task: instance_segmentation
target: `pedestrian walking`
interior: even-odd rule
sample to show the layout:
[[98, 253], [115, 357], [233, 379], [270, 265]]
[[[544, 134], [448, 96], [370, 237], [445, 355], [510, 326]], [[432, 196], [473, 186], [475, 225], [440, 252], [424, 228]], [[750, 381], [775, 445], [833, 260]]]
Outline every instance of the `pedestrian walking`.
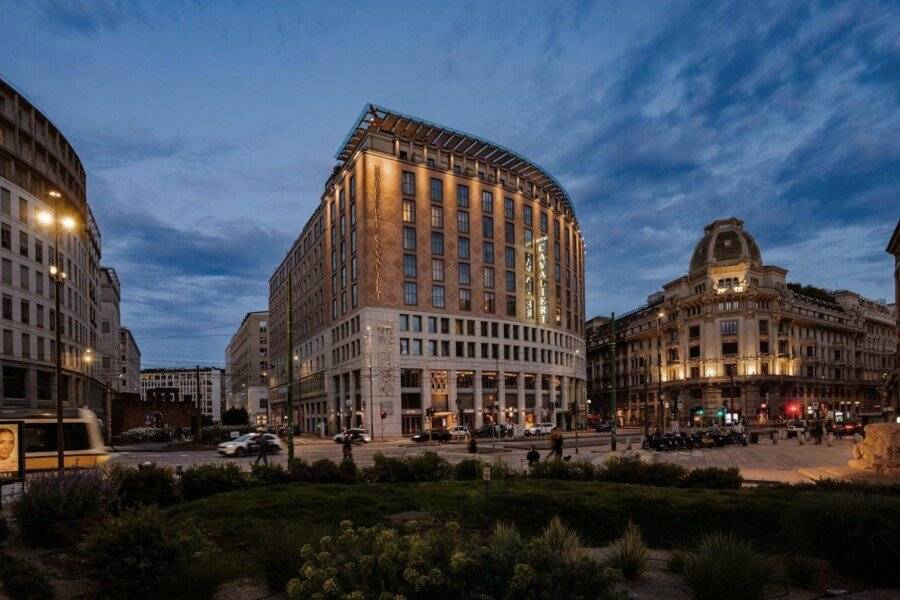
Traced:
[[259, 434], [256, 439], [258, 454], [256, 459], [255, 464], [258, 465], [261, 459], [266, 466], [268, 466], [267, 457], [269, 449], [269, 443], [267, 439], [264, 434]]
[[472, 435], [470, 435], [467, 447], [468, 452], [473, 454], [477, 453], [477, 443], [475, 437]]
[[540, 455], [533, 444], [530, 449], [526, 455], [526, 459], [530, 468], [534, 467], [540, 460]]
[[555, 460], [561, 460], [563, 451], [563, 436], [558, 427], [553, 427], [549, 437], [551, 444], [551, 450], [548, 456], [548, 458], [552, 456]]
[[353, 456], [352, 437], [350, 434], [345, 433], [343, 436], [342, 445], [343, 458], [346, 459], [348, 458], [352, 460]]

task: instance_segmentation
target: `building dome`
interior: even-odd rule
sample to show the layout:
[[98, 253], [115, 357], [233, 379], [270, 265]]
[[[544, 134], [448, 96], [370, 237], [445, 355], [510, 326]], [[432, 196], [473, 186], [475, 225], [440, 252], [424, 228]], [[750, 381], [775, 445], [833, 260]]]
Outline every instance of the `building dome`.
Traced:
[[691, 259], [690, 266], [691, 272], [718, 264], [731, 264], [747, 260], [753, 261], [757, 263], [761, 263], [761, 255], [758, 247], [753, 237], [743, 229], [743, 220], [735, 218], [714, 221], [704, 227], [704, 235], [697, 244]]

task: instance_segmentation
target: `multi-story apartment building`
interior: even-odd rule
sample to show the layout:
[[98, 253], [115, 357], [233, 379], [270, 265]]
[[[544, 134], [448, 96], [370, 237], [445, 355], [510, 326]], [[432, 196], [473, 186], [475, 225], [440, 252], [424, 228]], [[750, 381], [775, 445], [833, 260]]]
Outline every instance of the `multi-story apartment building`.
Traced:
[[208, 367], [192, 368], [145, 369], [140, 372], [141, 390], [141, 398], [146, 401], [149, 397], [151, 390], [163, 388], [168, 394], [174, 390], [178, 393], [172, 396], [175, 400], [179, 399], [193, 403], [202, 415], [209, 418], [213, 423], [221, 423], [221, 416], [225, 400], [224, 369]]
[[120, 327], [120, 349], [121, 353], [119, 357], [120, 379], [120, 391], [129, 393], [140, 394], [142, 390], [141, 379], [141, 354], [138, 346], [129, 328]]
[[663, 285], [663, 290], [650, 296], [647, 305], [615, 319], [615, 382], [611, 377], [612, 322], [604, 317], [588, 322], [588, 377], [592, 407], [607, 412], [612, 385], [616, 386], [619, 415], [625, 423], [655, 422], [676, 416], [682, 421], [704, 415], [711, 418], [720, 412], [754, 418], [800, 417], [834, 410], [838, 417], [885, 418], [882, 396], [885, 374], [893, 370], [893, 344], [896, 336], [895, 307], [846, 291], [829, 292], [817, 288], [786, 283], [787, 269], [763, 264], [758, 245], [737, 218], [710, 222], [693, 253], [688, 274]]
[[227, 397], [226, 406], [246, 409], [252, 423], [263, 425], [267, 423], [268, 409], [268, 311], [248, 312], [226, 348]]
[[100, 266], [100, 333], [96, 359], [100, 361], [100, 378], [112, 390], [116, 392], [123, 391], [123, 381], [121, 367], [121, 343], [120, 339], [121, 321], [120, 309], [121, 293], [119, 279], [114, 269]]
[[[7, 82], [0, 80], [0, 293], [2, 297], [0, 356], [3, 383], [0, 387], [0, 408], [48, 406], [55, 402], [55, 329], [60, 328], [63, 371], [61, 393], [65, 403], [71, 406], [89, 406], [100, 412], [104, 410], [103, 387], [100, 377], [100, 368], [91, 349], [96, 348], [99, 340], [101, 236], [87, 200], [85, 171], [76, 152], [56, 126], [20, 92]], [[61, 290], [59, 315], [55, 309], [55, 288], [51, 269], [66, 274]], [[54, 247], [54, 223], [62, 223], [59, 246]]]
[[900, 219], [897, 224], [888, 244], [886, 251], [894, 256], [895, 308], [896, 323], [895, 328], [896, 335], [895, 348], [894, 369], [886, 387], [886, 405], [893, 405], [895, 421], [900, 424], [900, 310], [897, 309], [900, 305]]
[[270, 281], [271, 398], [274, 414], [284, 406], [287, 352], [274, 350], [287, 347], [287, 283], [292, 280], [294, 340], [293, 357], [299, 377], [296, 392], [299, 425], [308, 431], [324, 426], [333, 431], [352, 424], [370, 426], [389, 435], [408, 434], [420, 428], [467, 423], [473, 427], [494, 421], [520, 424], [551, 420], [565, 425], [568, 406], [584, 398], [584, 242], [568, 194], [551, 175], [531, 161], [496, 144], [468, 134], [368, 104], [337, 153], [338, 163], [327, 181], [321, 201]]

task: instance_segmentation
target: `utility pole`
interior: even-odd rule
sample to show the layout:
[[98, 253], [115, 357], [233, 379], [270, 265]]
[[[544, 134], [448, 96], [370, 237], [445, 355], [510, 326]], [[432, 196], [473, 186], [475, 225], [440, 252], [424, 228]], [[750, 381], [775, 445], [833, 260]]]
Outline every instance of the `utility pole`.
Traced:
[[292, 278], [292, 264], [288, 260], [287, 327], [287, 414], [288, 419], [287, 436], [287, 449], [288, 463], [289, 469], [294, 457], [294, 438], [293, 395], [293, 365], [294, 359], [293, 352], [293, 301]]
[[610, 390], [611, 435], [611, 450], [616, 452], [617, 444], [616, 434], [617, 426], [616, 385], [617, 384], [616, 345], [615, 312], [611, 313], [611, 333], [609, 346], [610, 354], [610, 375], [611, 379]]

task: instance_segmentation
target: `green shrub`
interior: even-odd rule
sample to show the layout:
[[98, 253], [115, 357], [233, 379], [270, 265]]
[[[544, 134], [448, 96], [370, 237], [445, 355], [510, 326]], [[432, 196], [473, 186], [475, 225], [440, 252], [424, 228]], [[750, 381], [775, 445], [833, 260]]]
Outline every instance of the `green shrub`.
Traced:
[[456, 598], [555, 598], [596, 599], [608, 597], [612, 578], [600, 564], [580, 549], [578, 538], [557, 520], [541, 534], [525, 542], [513, 527], [500, 524], [487, 536], [468, 536], [461, 533], [458, 525], [452, 522], [406, 533], [380, 526], [354, 529], [349, 522], [342, 522], [340, 535], [323, 537], [317, 545], [307, 544], [300, 551], [303, 564], [287, 586], [288, 596], [293, 600], [311, 598], [331, 599], [344, 598], [427, 598], [437, 600]]
[[179, 567], [174, 575], [170, 590], [171, 597], [175, 600], [214, 600], [223, 583], [227, 580], [236, 569], [223, 560], [221, 554], [215, 550], [211, 552], [203, 552], [201, 556], [196, 556]]
[[205, 444], [217, 444], [231, 439], [231, 433], [235, 432], [241, 435], [254, 432], [256, 427], [248, 425], [233, 426], [211, 425], [200, 428], [199, 436], [199, 442]]
[[483, 462], [481, 460], [469, 458], [465, 458], [455, 465], [455, 479], [460, 480], [476, 480], [482, 477]]
[[573, 461], [545, 460], [534, 465], [531, 470], [530, 476], [541, 479], [576, 480], [584, 481], [593, 479], [594, 473], [594, 467], [590, 462], [584, 461]]
[[286, 483], [289, 481], [289, 473], [281, 464], [264, 464], [253, 464], [251, 467], [251, 477], [259, 483], [264, 485], [268, 485]]
[[4, 515], [0, 514], [0, 543], [4, 542], [9, 536], [10, 531], [7, 519]]
[[794, 554], [784, 555], [781, 561], [781, 570], [782, 580], [785, 584], [799, 588], [806, 589], [812, 588], [816, 580], [820, 570], [818, 563], [812, 559]]
[[684, 487], [694, 488], [717, 489], [740, 489], [743, 483], [743, 478], [738, 467], [732, 467], [725, 469], [714, 467], [695, 469], [688, 473], [683, 482]]
[[312, 482], [312, 474], [309, 463], [304, 458], [293, 458], [288, 465], [288, 477], [291, 482]]
[[211, 464], [191, 466], [182, 473], [181, 480], [181, 490], [183, 497], [187, 500], [192, 500], [245, 487], [250, 483], [246, 474], [236, 463], [227, 463], [225, 464]]
[[352, 457], [349, 456], [344, 458], [338, 466], [342, 481], [345, 483], [356, 483], [359, 477], [359, 471]]
[[637, 455], [628, 455], [622, 456], [610, 455], [602, 467], [597, 470], [595, 479], [605, 482], [626, 483], [667, 487], [681, 486], [687, 474], [687, 469], [680, 465], [663, 462], [646, 463]]
[[323, 458], [315, 461], [310, 465], [311, 480], [316, 483], [341, 483], [344, 481], [343, 476], [338, 466], [335, 462], [328, 459]]
[[634, 581], [645, 571], [647, 564], [647, 548], [643, 541], [638, 527], [629, 521], [623, 535], [612, 545], [612, 549], [608, 559], [609, 566], [619, 570], [626, 579]]
[[31, 563], [9, 555], [4, 552], [0, 552], [0, 581], [8, 597], [18, 600], [52, 600], [56, 597], [55, 590], [42, 573]]
[[283, 592], [286, 588], [288, 583], [299, 572], [303, 562], [301, 554], [297, 549], [297, 534], [293, 531], [280, 526], [269, 528], [260, 533], [260, 539], [265, 545], [265, 551], [257, 554], [255, 557], [259, 562], [264, 578], [269, 589], [274, 592]]
[[100, 583], [102, 596], [117, 599], [164, 597], [183, 593], [175, 587], [184, 584], [191, 575], [203, 574], [198, 584], [192, 587], [193, 598], [211, 598], [225, 576], [219, 571], [217, 583], [210, 578], [209, 561], [217, 560], [216, 548], [204, 539], [200, 531], [188, 526], [174, 527], [166, 516], [155, 507], [145, 507], [134, 511], [125, 512], [121, 517], [110, 519], [95, 527], [82, 544], [80, 549], [90, 573]]
[[851, 492], [865, 494], [874, 494], [890, 496], [900, 496], [900, 484], [892, 483], [873, 483], [865, 481], [853, 481], [839, 480], [828, 478], [822, 478], [810, 483], [796, 484], [789, 487], [798, 490], [811, 490], [825, 492]]
[[725, 597], [731, 600], [762, 600], [769, 581], [770, 566], [765, 557], [757, 552], [749, 543], [728, 535], [712, 534], [701, 540], [697, 553], [687, 556], [684, 565], [684, 578], [695, 600], [720, 600]]
[[27, 478], [23, 492], [14, 505], [12, 511], [25, 542], [33, 546], [60, 546], [78, 539], [85, 529], [94, 521], [108, 514], [115, 507], [116, 499], [114, 486], [96, 470], [65, 471], [62, 476], [55, 473]]
[[454, 473], [454, 467], [434, 452], [424, 452], [418, 455], [403, 457], [387, 457], [380, 453], [375, 454], [372, 465], [364, 470], [363, 477], [369, 482], [404, 482], [437, 481], [451, 478]]
[[165, 428], [141, 427], [131, 429], [123, 432], [113, 438], [113, 442], [117, 444], [130, 444], [139, 443], [158, 442], [158, 443], [171, 441], [173, 433], [173, 429]]
[[114, 465], [107, 470], [107, 476], [115, 487], [120, 507], [126, 509], [144, 505], [168, 506], [176, 501], [178, 488], [174, 474], [171, 469], [154, 466], [141, 466], [137, 468], [130, 468], [119, 465]]
[[[792, 510], [783, 515], [784, 530], [791, 536], [784, 544], [800, 544], [807, 553], [828, 559], [833, 568], [865, 581], [889, 584], [900, 582], [900, 543], [900, 503], [893, 497], [868, 494], [830, 492], [824, 493], [802, 494]], [[839, 535], [840, 540], [836, 541], [835, 535]]]
[[496, 480], [507, 479], [515, 477], [518, 475], [513, 469], [501, 456], [497, 456], [497, 458], [489, 465], [491, 469], [491, 477]]

